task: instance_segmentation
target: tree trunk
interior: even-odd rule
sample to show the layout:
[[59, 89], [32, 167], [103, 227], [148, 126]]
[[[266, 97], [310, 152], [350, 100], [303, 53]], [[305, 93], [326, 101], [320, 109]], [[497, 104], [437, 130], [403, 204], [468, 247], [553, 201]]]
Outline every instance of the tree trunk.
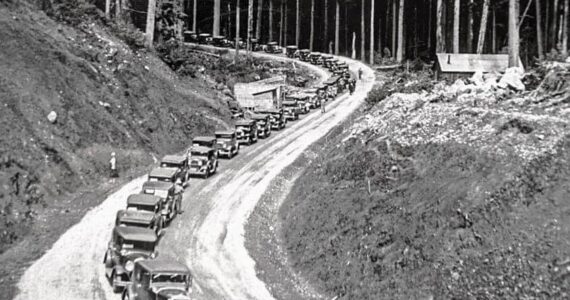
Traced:
[[468, 6], [468, 23], [467, 50], [468, 54], [473, 52], [473, 43], [474, 35], [473, 28], [474, 24], [473, 15], [473, 11], [474, 1], [470, 0]]
[[477, 49], [476, 53], [478, 54], [482, 54], [485, 41], [486, 32], [489, 6], [489, 0], [484, 0], [483, 5], [479, 33], [478, 38]]
[[254, 0], [249, 0], [248, 3], [248, 12], [247, 33], [247, 39], [246, 44], [247, 56], [249, 57], [251, 54], [252, 49], [251, 48], [251, 40], [253, 36], [254, 31], [253, 33], [254, 5]]
[[375, 39], [374, 34], [374, 30], [375, 22], [374, 24], [375, 16], [375, 0], [372, 0], [371, 3], [370, 14], [371, 12], [370, 19], [370, 50], [369, 58], [370, 64], [374, 64], [374, 51], [375, 53], [374, 43]]
[[491, 37], [491, 50], [494, 52], [492, 53], [497, 53], [497, 16], [495, 12], [495, 8], [493, 7], [493, 29]]
[[105, 3], [105, 16], [107, 20], [110, 20], [111, 18], [111, 0], [106, 0]]
[[561, 11], [559, 13], [559, 22], [558, 31], [557, 48], [559, 51], [562, 50], [563, 36], [564, 28], [565, 24], [564, 19], [564, 13], [565, 12]]
[[335, 55], [339, 55], [339, 51], [340, 33], [340, 5], [339, 1], [341, 0], [334, 0], [336, 1], [335, 6], [336, 4], [335, 23], [335, 38], [334, 53]]
[[282, 46], [284, 46], [283, 40], [284, 36], [283, 37], [284, 29], [284, 1], [281, 1], [280, 6], [280, 12], [279, 31], [279, 44]]
[[235, 46], [235, 50], [234, 63], [237, 62], [239, 55], [240, 30], [241, 18], [240, 19], [241, 11], [240, 0], [236, 0], [236, 19]]
[[256, 30], [256, 35], [255, 35], [258, 40], [258, 42], [261, 42], [262, 23], [263, 9], [263, 0], [258, 0], [258, 9], [257, 13]]
[[396, 56], [397, 40], [397, 27], [398, 29], [397, 22], [397, 2], [395, 2], [399, 0], [392, 0], [392, 56]]
[[193, 20], [192, 27], [192, 31], [195, 33], [197, 33], [197, 1], [199, 0], [193, 0], [193, 17], [192, 22]]
[[562, 55], [564, 55], [564, 57], [568, 56], [568, 12], [570, 8], [569, 7], [570, 5], [569, 0], [564, 0], [564, 26], [562, 32]]
[[554, 0], [554, 2], [552, 12], [552, 19], [550, 36], [552, 37], [552, 48], [557, 48], [559, 40], [557, 39], [559, 10], [559, 0]]
[[402, 62], [404, 57], [404, 52], [403, 54], [404, 46], [403, 48], [404, 40], [404, 10], [405, 0], [400, 0], [399, 6], [398, 27], [398, 43], [397, 56], [397, 60], [398, 62]]
[[455, 0], [454, 9], [454, 13], [453, 34], [453, 53], [459, 53], [459, 37], [460, 17], [460, 0]]
[[274, 38], [273, 37], [273, 29], [274, 17], [273, 8], [274, 10], [273, 1], [275, 0], [269, 0], [269, 38], [268, 42], [273, 42]]
[[146, 28], [145, 35], [146, 39], [145, 43], [147, 48], [152, 48], [153, 46], [154, 34], [155, 24], [156, 2], [156, 0], [148, 0], [147, 17], [146, 24]]
[[432, 46], [432, 9], [433, 11], [432, 4], [433, 4], [432, 0], [429, 0], [428, 19], [428, 39], [427, 43], [428, 47], [428, 52], [432, 53], [431, 52]]
[[535, 0], [536, 10], [535, 8], [536, 14], [536, 20], [537, 40], [537, 47], [539, 59], [544, 59], [543, 36], [542, 38], [542, 22], [541, 17], [542, 19], [541, 11], [540, 0]]
[[325, 48], [328, 46], [329, 42], [328, 22], [328, 10], [329, 12], [328, 0], [324, 0], [324, 17], [323, 15], [324, 21], [324, 46]]
[[361, 0], [361, 17], [360, 15], [361, 23], [361, 32], [360, 37], [361, 45], [360, 49], [361, 53], [361, 58], [360, 58], [363, 62], [367, 61], [365, 56], [366, 50], [365, 46], [366, 38], [365, 17], [365, 6], [366, 2], [365, 0]]
[[284, 3], [284, 9], [283, 14], [284, 22], [283, 41], [283, 45], [286, 46], [288, 45], [288, 8], [287, 1], [285, 0]]
[[549, 17], [550, 19], [550, 1], [546, 1], [545, 16], [545, 20], [543, 28], [543, 34], [545, 46], [545, 49], [549, 49], [549, 37], [548, 30], [550, 22]]
[[437, 20], [436, 37], [436, 52], [439, 53], [444, 53], [446, 52], [446, 48], [444, 35], [443, 14], [443, 0], [437, 0], [436, 15]]
[[518, 67], [519, 53], [519, 34], [518, 25], [519, 21], [518, 8], [518, 0], [509, 0], [509, 7], [508, 30], [508, 34], [509, 56], [509, 67]]
[[310, 28], [310, 47], [309, 45], [310, 51], [313, 51], [314, 47], [314, 15], [315, 13], [314, 0], [311, 0], [311, 16], [310, 23], [311, 21]]
[[213, 31], [212, 35], [215, 36], [219, 36], [220, 34], [220, 16], [221, 4], [221, 0], [214, 0], [214, 8], [213, 27]]
[[296, 29], [295, 33], [296, 41], [296, 45], [300, 45], [300, 5], [300, 0], [296, 0]]
[[356, 34], [357, 33], [353, 32], [352, 39], [352, 52], [351, 57], [352, 59], [356, 59]]
[[115, 0], [115, 19], [118, 20], [120, 19], [121, 13], [121, 5], [120, 0]]

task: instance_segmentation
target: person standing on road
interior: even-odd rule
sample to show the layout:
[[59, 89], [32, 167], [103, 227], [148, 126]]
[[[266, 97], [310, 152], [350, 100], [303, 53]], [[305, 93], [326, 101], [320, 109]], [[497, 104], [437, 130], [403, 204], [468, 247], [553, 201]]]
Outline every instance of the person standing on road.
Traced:
[[358, 77], [360, 81], [362, 78], [362, 76], [363, 72], [361, 68], [359, 68], [358, 71]]
[[182, 213], [181, 202], [183, 195], [184, 189], [182, 185], [182, 180], [179, 178], [177, 178], [177, 179], [174, 186], [174, 192], [176, 199], [176, 207], [177, 213]]
[[321, 105], [321, 112], [323, 115], [326, 111], [326, 102], [322, 102]]
[[110, 168], [110, 177], [112, 178], [112, 182], [114, 182], [116, 177], [117, 179], [119, 176], [117, 168], [116, 156], [115, 152], [112, 152], [111, 154], [111, 158], [109, 162]]

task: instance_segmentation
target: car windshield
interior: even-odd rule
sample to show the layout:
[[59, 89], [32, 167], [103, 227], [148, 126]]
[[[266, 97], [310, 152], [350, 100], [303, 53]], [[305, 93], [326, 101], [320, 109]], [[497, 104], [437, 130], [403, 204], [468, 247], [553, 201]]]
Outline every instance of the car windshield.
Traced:
[[233, 135], [218, 135], [216, 136], [219, 143], [220, 139], [222, 141], [231, 141], [233, 137]]
[[153, 176], [151, 177], [149, 177], [149, 181], [156, 181], [171, 182], [173, 181], [172, 178], [167, 177], [163, 177]]
[[146, 194], [150, 194], [155, 195], [161, 198], [167, 198], [168, 196], [168, 191], [166, 190], [161, 190], [147, 189], [143, 192]]
[[142, 204], [135, 205], [131, 204], [127, 206], [127, 210], [129, 210], [144, 211], [155, 212], [155, 206], [153, 205], [140, 205]]
[[152, 278], [152, 282], [155, 283], [186, 283], [187, 281], [187, 277], [189, 277], [185, 274], [175, 274], [169, 273], [167, 274], [163, 273], [159, 273], [157, 274], [153, 274]]
[[243, 131], [249, 131], [250, 129], [250, 127], [246, 126], [237, 126], [237, 129]]
[[154, 251], [154, 248], [155, 244], [150, 242], [133, 241], [125, 240], [121, 246], [122, 251], [123, 250], [130, 250], [134, 249], [150, 251]]
[[198, 152], [192, 152], [191, 155], [192, 158], [199, 159], [207, 159], [208, 157], [208, 155], [204, 153]]

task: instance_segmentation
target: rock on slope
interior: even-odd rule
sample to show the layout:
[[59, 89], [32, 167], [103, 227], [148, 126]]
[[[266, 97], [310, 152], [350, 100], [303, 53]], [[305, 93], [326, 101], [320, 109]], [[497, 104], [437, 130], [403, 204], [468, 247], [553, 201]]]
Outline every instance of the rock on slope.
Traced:
[[504, 298], [568, 298], [570, 278], [570, 204], [567, 200], [570, 193], [570, 136], [567, 104], [557, 111], [547, 111], [529, 101], [518, 99], [497, 101], [483, 91], [468, 91], [462, 96], [456, 91], [450, 97], [442, 96], [443, 92], [416, 94], [396, 94], [377, 105], [329, 143], [297, 181], [281, 211], [286, 245], [295, 268], [327, 292], [342, 299], [393, 299]]

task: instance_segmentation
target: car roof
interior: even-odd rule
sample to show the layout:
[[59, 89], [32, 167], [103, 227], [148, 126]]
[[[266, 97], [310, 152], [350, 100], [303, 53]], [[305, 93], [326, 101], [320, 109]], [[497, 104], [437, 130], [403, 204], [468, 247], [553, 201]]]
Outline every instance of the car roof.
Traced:
[[176, 261], [172, 259], [164, 259], [158, 258], [160, 259], [151, 259], [141, 260], [137, 262], [143, 269], [147, 270], [152, 273], [158, 273], [162, 272], [169, 273], [179, 273], [190, 274], [190, 270], [186, 265]]
[[217, 35], [212, 38], [219, 39], [223, 39], [226, 37], [222, 35]]
[[266, 45], [276, 45], [279, 43], [275, 42], [270, 42]]
[[159, 196], [146, 194], [131, 194], [127, 199], [127, 206], [128, 204], [139, 205], [154, 205], [162, 199]]
[[311, 55], [317, 56], [321, 56], [322, 54], [319, 52], [312, 52]]
[[144, 183], [143, 184], [143, 189], [147, 189], [164, 190], [168, 190], [174, 187], [174, 183], [161, 181], [148, 181]]
[[308, 49], [302, 49], [299, 51], [304, 52], [309, 52], [310, 54], [310, 50]]
[[248, 119], [245, 119], [241, 120], [237, 120], [235, 123], [236, 125], [241, 126], [249, 126], [254, 124], [255, 122], [254, 120]]
[[259, 113], [255, 113], [251, 115], [251, 118], [255, 120], [256, 119], [265, 119], [268, 117], [266, 116], [268, 115]]
[[146, 211], [126, 210], [122, 210], [117, 213], [121, 221], [132, 222], [140, 223], [145, 224], [149, 224], [153, 221], [156, 216], [153, 212]]
[[217, 136], [218, 135], [231, 135], [235, 134], [235, 130], [218, 130], [220, 131], [215, 131], [215, 135]]
[[213, 136], [197, 136], [192, 139], [192, 142], [213, 142], [216, 138]]
[[288, 45], [290, 46], [286, 46], [286, 48], [293, 49], [297, 49], [299, 48], [295, 45]]
[[206, 153], [208, 153], [215, 150], [209, 147], [199, 146], [194, 146], [196, 147], [191, 147], [191, 152]]
[[202, 34], [198, 34], [201, 36], [212, 36], [208, 33], [200, 33]]
[[157, 167], [159, 168], [154, 168], [149, 174], [150, 177], [157, 177], [170, 178], [174, 176], [175, 176], [178, 171], [178, 169], [177, 168]]
[[284, 105], [288, 104], [293, 105], [295, 105], [296, 107], [297, 103], [298, 102], [289, 100], [285, 100], [281, 103]]
[[146, 242], [151, 242], [153, 243], [157, 241], [157, 237], [155, 231], [151, 229], [145, 228], [136, 227], [120, 226], [115, 226], [114, 230], [116, 234], [126, 240]]
[[280, 110], [275, 108], [265, 108], [267, 109], [262, 109], [256, 111], [259, 113], [263, 113], [261, 114], [268, 113], [272, 114], [275, 113], [280, 113]]
[[187, 158], [188, 157], [181, 155], [167, 155], [162, 158], [161, 163], [182, 164]]

